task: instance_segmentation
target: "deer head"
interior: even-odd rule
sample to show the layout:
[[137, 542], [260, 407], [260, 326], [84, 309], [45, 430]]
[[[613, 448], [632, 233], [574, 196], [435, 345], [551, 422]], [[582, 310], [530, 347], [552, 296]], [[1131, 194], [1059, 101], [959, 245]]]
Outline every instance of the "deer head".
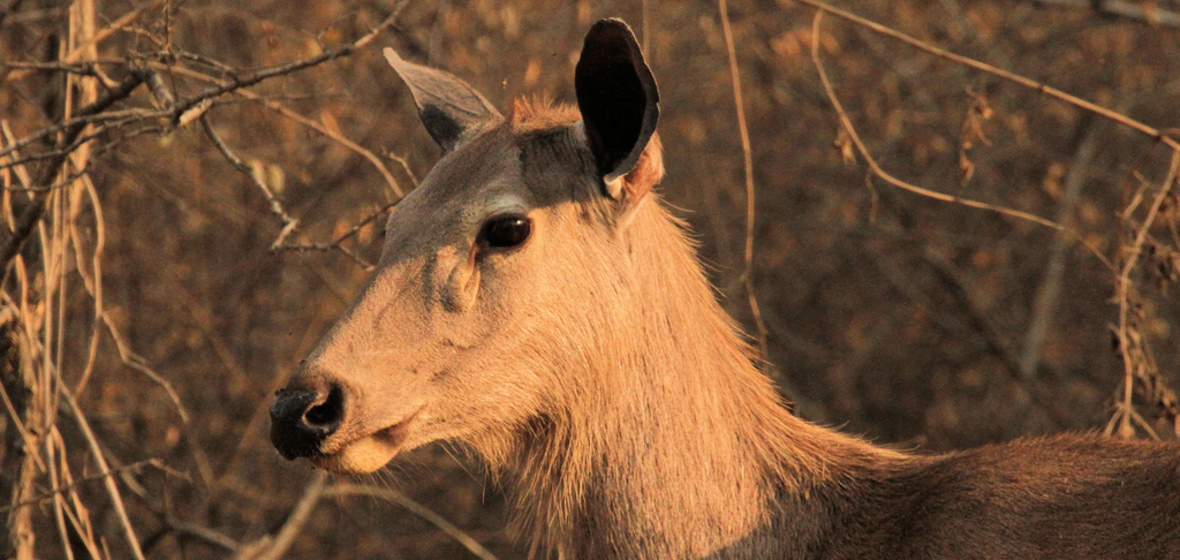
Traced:
[[632, 219], [663, 172], [656, 131], [658, 96], [655, 81], [628, 26], [612, 18], [595, 23], [587, 36], [575, 74], [578, 110], [543, 108], [519, 101], [507, 120], [473, 87], [453, 75], [405, 61], [388, 48], [384, 54], [410, 89], [424, 125], [444, 153], [420, 187], [401, 200], [388, 220], [384, 250], [376, 270], [353, 303], [273, 401], [271, 440], [285, 458], [307, 457], [318, 466], [337, 472], [356, 473], [377, 470], [398, 453], [439, 439], [466, 442], [488, 457], [503, 452], [537, 419], [558, 417], [570, 403], [593, 393], [586, 385], [602, 381], [585, 378], [592, 364], [611, 359], [617, 351], [601, 331], [623, 326], [633, 312], [628, 286], [636, 281], [628, 242]]

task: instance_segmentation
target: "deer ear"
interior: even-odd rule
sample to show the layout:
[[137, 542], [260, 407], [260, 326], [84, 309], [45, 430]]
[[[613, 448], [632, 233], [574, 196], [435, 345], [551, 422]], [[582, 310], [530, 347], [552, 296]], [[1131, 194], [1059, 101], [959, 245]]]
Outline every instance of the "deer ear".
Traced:
[[[662, 173], [658, 142], [652, 142], [658, 119], [658, 92], [655, 80], [629, 27], [620, 19], [603, 19], [594, 24], [588, 32], [575, 73], [575, 86], [578, 106], [581, 112], [587, 141], [596, 161], [598, 173], [602, 176], [607, 195], [616, 200], [625, 198], [637, 199], [648, 191]], [[645, 167], [649, 172], [630, 173]], [[654, 164], [660, 173], [650, 172]]]
[[471, 133], [484, 129], [491, 123], [502, 121], [504, 117], [478, 91], [464, 81], [449, 73], [405, 61], [392, 48], [386, 48], [383, 53], [390, 64], [410, 89], [418, 109], [421, 120], [431, 135], [446, 154]]

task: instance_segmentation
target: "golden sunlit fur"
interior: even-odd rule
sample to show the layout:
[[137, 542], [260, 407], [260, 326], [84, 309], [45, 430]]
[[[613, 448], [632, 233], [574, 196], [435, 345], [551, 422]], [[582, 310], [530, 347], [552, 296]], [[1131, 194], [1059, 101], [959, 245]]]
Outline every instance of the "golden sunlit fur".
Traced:
[[[534, 552], [552, 548], [576, 558], [657, 558], [704, 557], [770, 523], [777, 493], [802, 492], [839, 474], [836, 465], [868, 463], [901, 456], [807, 424], [789, 414], [768, 379], [751, 362], [751, 351], [718, 303], [697, 261], [683, 223], [671, 216], [651, 189], [664, 173], [659, 141], [654, 136], [634, 169], [625, 176], [629, 221], [610, 246], [570, 246], [572, 270], [550, 261], [551, 273], [567, 282], [567, 289], [600, 311], [571, 316], [564, 306], [549, 307], [554, 316], [538, 322], [557, 331], [522, 334], [519, 352], [564, 357], [552, 369], [556, 384], [537, 419], [510, 434], [494, 431], [466, 439], [504, 478], [515, 498], [516, 526], [529, 538]], [[568, 129], [578, 117], [576, 108], [517, 101], [508, 124], [520, 145], [536, 141], [547, 132]], [[579, 237], [581, 215], [607, 216], [618, 209], [561, 210], [571, 242]], [[569, 205], [598, 206], [617, 203], [584, 194]], [[568, 189], [569, 180], [557, 175], [550, 180], [554, 189]], [[546, 347], [557, 340], [573, 348]]]
[[574, 106], [562, 104], [555, 105], [551, 100], [544, 98], [517, 98], [507, 119], [509, 127], [514, 134], [526, 134], [541, 131], [551, 130], [567, 126], [571, 123], [581, 118], [580, 112]]
[[[735, 324], [718, 303], [684, 227], [652, 189], [663, 173], [660, 143], [654, 134], [614, 197], [608, 192], [576, 109], [519, 101], [507, 122], [498, 118], [461, 139], [389, 218], [384, 256], [371, 282], [311, 356], [287, 390], [289, 395], [342, 394], [339, 424], [304, 455], [328, 468], [351, 473], [370, 470], [404, 450], [441, 440], [465, 443], [483, 457], [510, 499], [513, 526], [529, 543], [533, 555], [588, 560], [741, 559], [1030, 559], [1167, 558], [1180, 548], [1180, 451], [1175, 445], [1065, 435], [937, 456], [906, 455], [807, 423], [788, 412]], [[533, 232], [523, 244], [495, 249], [479, 242], [483, 226], [504, 216], [527, 216]], [[299, 453], [280, 433], [276, 441]]]

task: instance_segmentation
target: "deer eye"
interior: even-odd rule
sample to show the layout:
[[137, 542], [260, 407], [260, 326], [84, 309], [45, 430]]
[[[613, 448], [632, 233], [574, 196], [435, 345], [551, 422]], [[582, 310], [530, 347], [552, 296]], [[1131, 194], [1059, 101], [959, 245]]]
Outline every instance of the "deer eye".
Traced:
[[510, 215], [496, 217], [489, 220], [484, 224], [479, 235], [479, 241], [488, 248], [509, 248], [519, 246], [527, 240], [531, 232], [531, 221], [528, 217], [517, 215]]

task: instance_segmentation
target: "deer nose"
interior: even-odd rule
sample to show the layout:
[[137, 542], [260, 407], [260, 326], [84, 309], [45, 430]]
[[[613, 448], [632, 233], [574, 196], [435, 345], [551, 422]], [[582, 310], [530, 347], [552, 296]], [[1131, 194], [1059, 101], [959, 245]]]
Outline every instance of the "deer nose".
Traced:
[[338, 429], [344, 416], [344, 393], [337, 385], [326, 391], [302, 388], [286, 388], [277, 392], [269, 410], [272, 422], [270, 435], [272, 443], [282, 456], [288, 460], [320, 454], [320, 444]]

